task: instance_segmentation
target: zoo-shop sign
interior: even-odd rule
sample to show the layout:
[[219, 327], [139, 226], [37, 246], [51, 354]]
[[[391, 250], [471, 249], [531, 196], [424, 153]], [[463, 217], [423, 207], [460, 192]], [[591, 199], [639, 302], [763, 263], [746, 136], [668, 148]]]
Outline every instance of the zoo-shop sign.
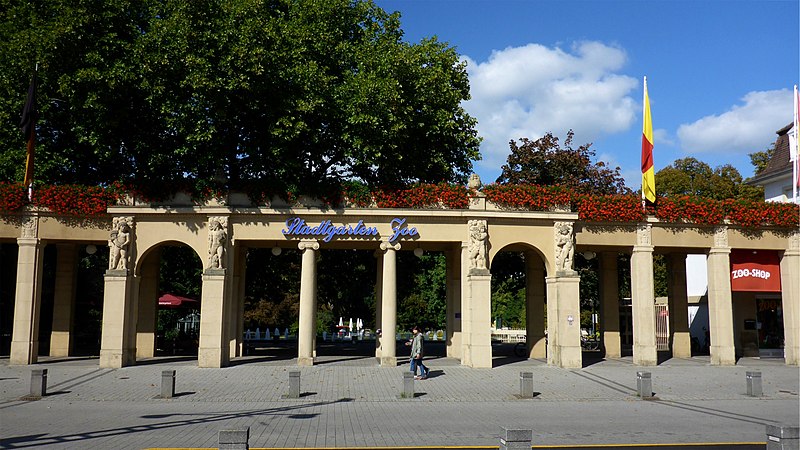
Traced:
[[[281, 230], [284, 235], [288, 237], [314, 237], [319, 239], [320, 235], [323, 242], [329, 242], [338, 236], [364, 237], [375, 236], [379, 236], [378, 228], [365, 225], [362, 219], [356, 225], [335, 225], [329, 220], [321, 221], [318, 225], [308, 226], [303, 218], [295, 217], [286, 220], [286, 229]], [[388, 242], [394, 242], [402, 237], [412, 237], [420, 235], [418, 231], [415, 227], [409, 227], [406, 223], [406, 218], [394, 218], [390, 223], [392, 234]]]

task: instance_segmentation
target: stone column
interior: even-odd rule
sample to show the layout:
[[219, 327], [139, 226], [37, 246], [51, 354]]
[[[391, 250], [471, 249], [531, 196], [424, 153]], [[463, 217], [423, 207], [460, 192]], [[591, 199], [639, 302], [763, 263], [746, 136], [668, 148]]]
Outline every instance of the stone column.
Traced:
[[375, 325], [376, 336], [375, 345], [376, 345], [375, 356], [380, 362], [381, 352], [381, 338], [377, 334], [378, 330], [383, 330], [382, 314], [383, 264], [384, 264], [383, 251], [378, 250], [373, 253], [376, 258], [377, 269], [376, 270], [375, 295], [376, 299], [375, 310], [375, 316], [376, 320]]
[[784, 350], [785, 364], [790, 365], [800, 365], [800, 277], [797, 276], [800, 272], [800, 232], [796, 231], [789, 237], [787, 249], [782, 256], [780, 264], [781, 278], [782, 302], [785, 341]]
[[18, 247], [17, 272], [14, 317], [10, 355], [10, 364], [26, 365], [37, 363], [39, 342], [38, 343], [43, 257], [43, 251], [44, 247], [38, 237], [38, 217], [25, 217], [23, 220], [21, 237], [17, 239]]
[[382, 286], [382, 310], [381, 314], [382, 324], [382, 335], [380, 339], [381, 352], [380, 363], [382, 367], [395, 367], [397, 363], [396, 351], [397, 307], [396, 278], [396, 253], [400, 248], [400, 243], [381, 242], [380, 248], [383, 252], [383, 266], [381, 288]]
[[708, 280], [709, 332], [711, 341], [710, 350], [712, 365], [735, 365], [736, 360], [735, 355], [732, 299], [730, 273], [730, 254], [731, 250], [728, 244], [727, 226], [721, 226], [716, 228], [714, 236], [714, 246], [710, 249], [707, 262]]
[[492, 368], [491, 329], [491, 275], [488, 269], [472, 268], [467, 276], [468, 294], [467, 298], [468, 304], [467, 310], [469, 314], [463, 320], [465, 329], [469, 335], [468, 345], [464, 349], [465, 353], [464, 359], [469, 362], [469, 366], [475, 368]]
[[460, 346], [458, 352], [460, 356], [462, 365], [471, 366], [470, 355], [466, 350], [470, 345], [471, 341], [470, 326], [471, 321], [469, 319], [470, 312], [469, 308], [470, 288], [468, 281], [468, 276], [470, 268], [470, 261], [468, 243], [462, 243], [460, 258], [461, 263], [459, 268], [461, 277], [460, 289], [461, 295], [459, 310], [460, 314], [459, 321], [461, 325], [459, 336]]
[[688, 317], [688, 301], [686, 271], [686, 253], [671, 253], [667, 261], [669, 277], [668, 289], [669, 307], [669, 322], [671, 334], [672, 350], [672, 356], [682, 358], [691, 358], [691, 344]]
[[138, 296], [134, 297], [138, 300], [138, 318], [136, 322], [136, 358], [154, 357], [155, 352], [158, 304], [158, 288], [161, 253], [160, 248], [150, 253], [142, 263], [140, 269]]
[[200, 330], [198, 354], [198, 366], [202, 368], [220, 368], [228, 365], [230, 357], [226, 331], [227, 325], [226, 309], [228, 298], [226, 286], [226, 268], [209, 268], [204, 270], [202, 278], [202, 293], [200, 323]]
[[580, 315], [579, 286], [580, 278], [577, 273], [571, 270], [556, 271], [556, 277], [546, 277], [547, 289], [547, 303], [548, 317], [547, 324], [548, 334], [547, 355], [548, 365], [564, 368], [582, 368], [582, 350], [580, 344]]
[[458, 358], [462, 358], [461, 335], [461, 269], [461, 252], [459, 248], [446, 251], [447, 294], [446, 321], [447, 344], [446, 351], [447, 357]]
[[655, 329], [653, 257], [653, 247], [651, 243], [651, 224], [640, 224], [637, 229], [637, 242], [633, 249], [630, 262], [631, 266], [631, 284], [633, 335], [633, 360], [635, 365], [652, 366], [657, 364], [657, 353]]
[[599, 295], [601, 304], [600, 309], [600, 324], [602, 340], [606, 358], [621, 358], [621, 345], [619, 311], [619, 291], [618, 254], [615, 252], [601, 252], [599, 262], [600, 277], [599, 284]]
[[77, 247], [73, 244], [56, 244], [57, 250], [57, 255], [53, 310], [52, 329], [50, 341], [50, 356], [67, 356], [71, 354], [73, 345], [72, 332], [76, 287], [77, 271]]
[[526, 322], [527, 358], [546, 358], [545, 317], [544, 313], [546, 292], [545, 271], [542, 259], [536, 252], [530, 251], [525, 253], [526, 275]]
[[104, 293], [100, 359], [99, 363], [101, 368], [118, 368], [134, 364], [136, 359], [135, 342], [136, 322], [133, 297], [135, 292], [134, 269], [135, 255], [134, 222], [133, 217], [113, 217], [112, 222], [112, 229], [109, 239], [109, 267], [104, 276]]
[[319, 248], [319, 243], [314, 240], [303, 240], [298, 243], [298, 248], [301, 252], [302, 256], [299, 319], [298, 342], [298, 366], [312, 366], [314, 362], [314, 342], [316, 335], [315, 311], [317, 307], [317, 283], [316, 252]]
[[134, 364], [136, 357], [134, 343], [130, 338], [132, 330], [135, 326], [132, 308], [132, 295], [134, 280], [127, 269], [108, 269], [104, 276], [104, 291], [103, 314], [100, 359], [99, 363], [101, 368], [119, 368]]

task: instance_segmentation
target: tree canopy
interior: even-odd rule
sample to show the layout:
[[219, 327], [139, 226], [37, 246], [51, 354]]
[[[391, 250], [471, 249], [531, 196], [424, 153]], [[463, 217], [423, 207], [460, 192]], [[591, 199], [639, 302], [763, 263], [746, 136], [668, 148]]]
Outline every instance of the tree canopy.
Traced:
[[730, 163], [712, 169], [708, 164], [691, 157], [676, 160], [656, 173], [656, 181], [657, 193], [664, 196], [679, 195], [697, 196], [719, 200], [734, 198], [747, 199], [757, 201], [763, 200], [763, 189], [744, 184], [741, 174]]
[[184, 178], [189, 187], [244, 189], [246, 185], [283, 193], [301, 188], [316, 195], [345, 179], [359, 179], [369, 184], [400, 185], [412, 182], [464, 182], [479, 156], [476, 122], [460, 105], [470, 96], [466, 68], [453, 48], [432, 38], [413, 44], [404, 42], [398, 14], [388, 14], [368, 0], [220, 0], [66, 1], [30, 2], [22, 0], [3, 0], [0, 16], [0, 109], [0, 180], [20, 180], [24, 169], [24, 141], [17, 126], [35, 61], [39, 63], [39, 106], [36, 179], [44, 182], [101, 184], [121, 180], [141, 187], [176, 188]]
[[520, 144], [510, 140], [510, 153], [499, 177], [497, 183], [516, 184], [557, 185], [567, 187], [578, 192], [601, 194], [620, 194], [631, 193], [625, 185], [619, 167], [611, 168], [601, 161], [593, 163], [592, 159], [596, 155], [589, 142], [576, 148], [571, 147], [574, 134], [570, 129], [562, 147], [558, 138], [549, 132], [540, 138], [533, 141], [527, 138], [520, 139]]

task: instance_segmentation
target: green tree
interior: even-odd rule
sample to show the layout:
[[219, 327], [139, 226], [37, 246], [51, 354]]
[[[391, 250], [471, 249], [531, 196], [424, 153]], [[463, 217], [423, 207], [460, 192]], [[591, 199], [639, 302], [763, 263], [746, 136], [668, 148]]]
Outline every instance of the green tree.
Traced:
[[513, 184], [557, 185], [570, 188], [578, 192], [604, 194], [631, 193], [625, 185], [619, 167], [611, 168], [601, 161], [592, 163], [595, 153], [590, 144], [584, 144], [577, 148], [571, 146], [574, 134], [570, 129], [562, 147], [558, 139], [549, 132], [542, 137], [532, 141], [526, 138], [521, 139], [519, 145], [514, 141], [510, 141], [511, 152], [502, 168], [502, 172], [496, 183]]
[[748, 154], [749, 157], [754, 168], [754, 174], [759, 175], [766, 168], [774, 153], [774, 147], [771, 147], [766, 150], [752, 153]]
[[330, 186], [352, 177], [373, 184], [401, 185], [410, 182], [465, 181], [479, 152], [475, 121], [460, 105], [470, 97], [467, 73], [454, 48], [430, 38], [412, 45], [403, 41], [398, 13], [388, 14], [368, 0], [277, 0], [267, 1], [181, 0], [103, 1], [91, 0], [35, 2], [4, 0], [0, 11], [0, 135], [0, 180], [19, 180], [24, 166], [24, 141], [16, 127], [34, 62], [39, 61], [40, 88], [36, 179], [44, 182], [104, 184], [118, 179], [158, 191], [181, 189], [180, 179], [190, 188], [212, 187], [242, 189], [256, 183], [257, 187], [283, 193], [302, 189], [309, 194], [327, 193]]
[[763, 200], [763, 189], [744, 184], [741, 174], [730, 164], [722, 165], [712, 169], [708, 164], [691, 157], [676, 160], [656, 173], [656, 184], [658, 194], [663, 196], [678, 195], [686, 195], [704, 197], [719, 200], [738, 198], [754, 200]]

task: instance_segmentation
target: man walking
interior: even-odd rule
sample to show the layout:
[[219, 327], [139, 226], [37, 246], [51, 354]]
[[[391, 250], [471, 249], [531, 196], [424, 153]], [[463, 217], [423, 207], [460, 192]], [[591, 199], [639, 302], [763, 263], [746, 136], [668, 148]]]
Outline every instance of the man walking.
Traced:
[[[429, 370], [423, 363], [424, 348], [424, 339], [418, 327], [414, 326], [412, 330], [414, 336], [410, 342], [411, 348], [410, 370], [415, 374], [414, 378], [417, 380], [423, 380], [427, 378]], [[417, 368], [420, 368], [420, 375], [417, 375]]]

